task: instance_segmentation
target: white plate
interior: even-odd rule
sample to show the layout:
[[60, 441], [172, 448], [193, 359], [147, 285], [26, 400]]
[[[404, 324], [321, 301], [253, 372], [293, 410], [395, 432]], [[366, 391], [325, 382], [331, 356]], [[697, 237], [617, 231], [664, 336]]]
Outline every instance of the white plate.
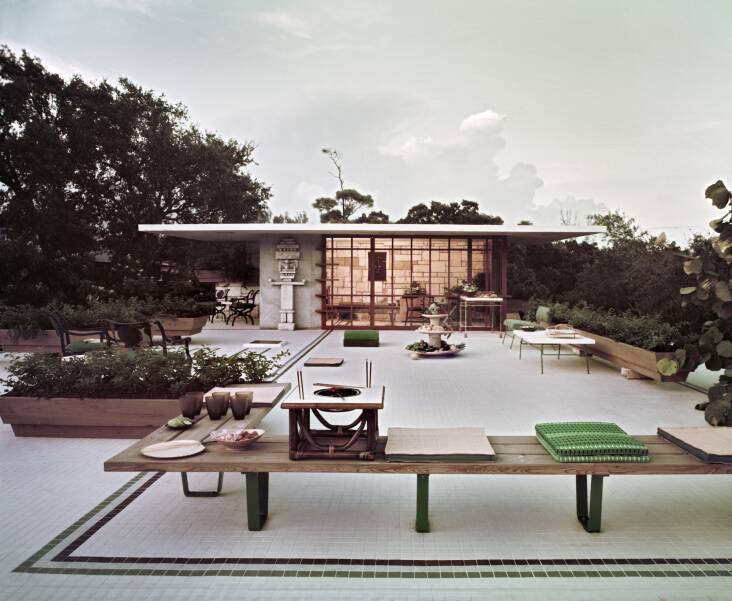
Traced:
[[142, 454], [149, 457], [162, 459], [173, 458], [180, 458], [195, 455], [204, 451], [205, 447], [200, 441], [192, 440], [176, 440], [167, 442], [158, 443], [144, 447], [141, 451]]

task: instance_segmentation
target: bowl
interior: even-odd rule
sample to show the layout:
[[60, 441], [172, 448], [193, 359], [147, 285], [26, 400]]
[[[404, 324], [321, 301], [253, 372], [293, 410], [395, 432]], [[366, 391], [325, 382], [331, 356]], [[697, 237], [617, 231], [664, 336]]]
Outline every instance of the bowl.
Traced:
[[[211, 439], [228, 449], [233, 450], [239, 450], [244, 449], [263, 436], [265, 432], [263, 429], [241, 429], [237, 430], [218, 430], [211, 433]], [[232, 433], [236, 434], [241, 433], [252, 433], [256, 434], [249, 437], [238, 440], [226, 440], [220, 439], [225, 433]]]

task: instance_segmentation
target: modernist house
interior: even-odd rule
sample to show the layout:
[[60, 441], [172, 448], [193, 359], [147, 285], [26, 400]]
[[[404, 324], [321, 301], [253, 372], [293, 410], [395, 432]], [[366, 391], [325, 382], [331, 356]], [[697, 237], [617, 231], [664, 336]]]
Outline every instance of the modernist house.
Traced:
[[[506, 282], [512, 244], [537, 244], [603, 233], [605, 228], [593, 226], [562, 226], [554, 227], [486, 225], [334, 224], [246, 224], [169, 224], [139, 225], [139, 231], [198, 240], [247, 242], [259, 258], [260, 328], [372, 328], [383, 329], [414, 328], [414, 322], [422, 323], [419, 311], [433, 301], [443, 304], [450, 312], [456, 311], [461, 285], [467, 281], [480, 291], [491, 292], [502, 298], [500, 319], [511, 309], [511, 295]], [[473, 326], [490, 328], [487, 311], [472, 312]]]

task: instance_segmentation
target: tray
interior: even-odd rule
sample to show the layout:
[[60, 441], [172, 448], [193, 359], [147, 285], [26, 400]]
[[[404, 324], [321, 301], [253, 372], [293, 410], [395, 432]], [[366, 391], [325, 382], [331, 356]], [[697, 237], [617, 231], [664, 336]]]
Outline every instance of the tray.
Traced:
[[144, 456], [160, 459], [179, 458], [191, 456], [198, 454], [205, 451], [205, 447], [200, 441], [192, 440], [175, 440], [173, 441], [158, 443], [145, 447], [140, 451]]

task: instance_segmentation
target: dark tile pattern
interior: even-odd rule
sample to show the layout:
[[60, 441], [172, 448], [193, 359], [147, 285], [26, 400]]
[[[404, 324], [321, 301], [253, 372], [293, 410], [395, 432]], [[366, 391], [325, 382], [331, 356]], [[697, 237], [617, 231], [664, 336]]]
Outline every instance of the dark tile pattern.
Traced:
[[164, 475], [140, 473], [53, 539], [13, 571], [25, 573], [52, 574], [151, 576], [202, 576], [344, 578], [418, 578], [422, 579], [451, 578], [664, 578], [673, 577], [700, 578], [732, 576], [732, 558], [566, 558], [544, 559], [535, 558], [418, 560], [413, 559], [363, 558], [272, 557], [120, 557], [75, 555], [79, 548], [128, 507]]

